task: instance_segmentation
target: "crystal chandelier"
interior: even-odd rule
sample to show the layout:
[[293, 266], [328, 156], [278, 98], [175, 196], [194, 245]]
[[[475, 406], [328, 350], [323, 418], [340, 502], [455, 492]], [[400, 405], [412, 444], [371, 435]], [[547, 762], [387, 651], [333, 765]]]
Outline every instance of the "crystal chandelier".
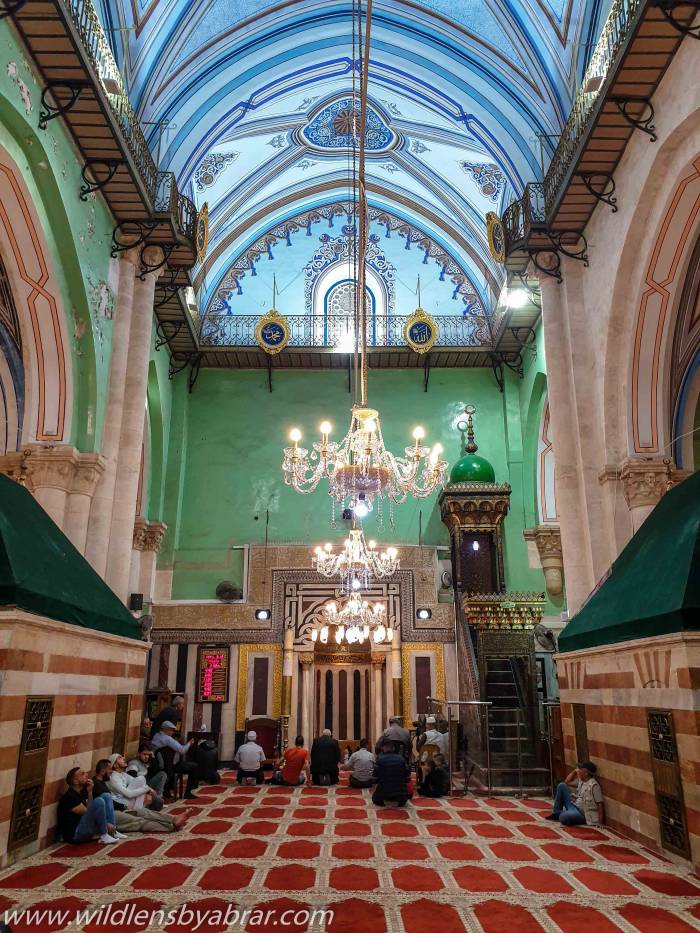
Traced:
[[319, 624], [311, 632], [312, 641], [327, 644], [330, 637], [338, 644], [345, 642], [349, 644], [361, 644], [370, 639], [376, 643], [392, 642], [394, 635], [393, 630], [387, 622], [384, 605], [380, 603], [372, 605], [355, 592], [340, 607], [333, 601], [324, 606]]
[[361, 528], [354, 527], [345, 541], [343, 550], [335, 554], [330, 543], [326, 544], [324, 548], [316, 547], [313, 567], [325, 577], [340, 576], [340, 589], [343, 594], [367, 588], [372, 577], [381, 579], [392, 575], [398, 570], [400, 562], [395, 548], [391, 547], [380, 553], [374, 541], [366, 542]]
[[[405, 456], [396, 456], [385, 448], [378, 411], [368, 406], [367, 377], [367, 330], [368, 302], [366, 285], [369, 230], [365, 175], [365, 155], [368, 81], [372, 2], [368, 2], [364, 33], [364, 51], [360, 57], [361, 85], [359, 89], [359, 109], [356, 104], [356, 68], [352, 70], [352, 107], [348, 123], [352, 141], [354, 170], [355, 152], [359, 150], [359, 160], [352, 187], [355, 219], [351, 248], [354, 270], [354, 399], [349, 430], [340, 442], [330, 441], [331, 425], [325, 420], [320, 426], [321, 440], [313, 442], [311, 450], [298, 446], [303, 436], [297, 427], [289, 435], [292, 445], [284, 449], [283, 468], [284, 481], [298, 492], [311, 493], [324, 478], [329, 482], [329, 494], [343, 506], [348, 505], [358, 518], [372, 509], [375, 497], [380, 501], [387, 496], [391, 502], [402, 503], [410, 495], [416, 498], [426, 497], [444, 483], [448, 463], [441, 459], [442, 448], [438, 443], [431, 448], [421, 444], [426, 433], [418, 426], [413, 433], [415, 444], [405, 448]], [[358, 0], [358, 45], [361, 34], [362, 0]], [[353, 46], [356, 18], [353, 14]]]

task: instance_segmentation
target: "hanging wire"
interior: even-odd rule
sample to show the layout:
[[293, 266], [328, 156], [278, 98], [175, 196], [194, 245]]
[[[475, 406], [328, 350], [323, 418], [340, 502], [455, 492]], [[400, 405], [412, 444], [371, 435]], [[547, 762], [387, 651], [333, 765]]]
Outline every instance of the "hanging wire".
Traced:
[[363, 58], [361, 76], [359, 143], [359, 255], [358, 260], [360, 281], [359, 286], [360, 297], [361, 333], [361, 401], [364, 408], [367, 403], [367, 307], [365, 283], [366, 279], [366, 263], [368, 224], [365, 169], [365, 139], [370, 52], [372, 5], [372, 0], [367, 0], [365, 17]]

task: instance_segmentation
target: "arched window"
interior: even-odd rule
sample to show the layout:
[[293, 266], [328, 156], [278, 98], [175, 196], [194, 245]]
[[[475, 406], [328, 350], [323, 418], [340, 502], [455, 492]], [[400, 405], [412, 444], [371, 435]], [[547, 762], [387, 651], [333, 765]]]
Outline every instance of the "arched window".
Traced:
[[[352, 351], [354, 343], [354, 310], [356, 285], [354, 280], [346, 279], [332, 286], [326, 293], [324, 304], [324, 345], [347, 348]], [[366, 287], [368, 319], [367, 339], [372, 345], [376, 344], [377, 333], [376, 302], [373, 293], [370, 288]]]
[[24, 376], [20, 324], [10, 283], [4, 264], [0, 256], [0, 455], [17, 450], [21, 444], [24, 407]]

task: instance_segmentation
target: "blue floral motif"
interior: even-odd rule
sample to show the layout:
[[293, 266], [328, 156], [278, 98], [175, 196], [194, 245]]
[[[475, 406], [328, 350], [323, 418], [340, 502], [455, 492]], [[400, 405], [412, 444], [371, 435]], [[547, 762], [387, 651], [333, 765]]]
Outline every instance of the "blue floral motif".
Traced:
[[235, 160], [239, 154], [238, 152], [221, 153], [215, 153], [211, 152], [202, 161], [195, 172], [194, 179], [197, 190], [202, 191], [213, 185], [216, 179], [226, 166]]
[[498, 166], [492, 163], [477, 163], [465, 161], [460, 164], [463, 170], [469, 174], [477, 184], [483, 196], [489, 198], [492, 202], [497, 203], [505, 186], [506, 179], [503, 173]]
[[[302, 131], [303, 136], [313, 146], [323, 149], [347, 149], [352, 143], [353, 111], [353, 100], [347, 97], [333, 102], [318, 112]], [[366, 149], [371, 152], [386, 151], [395, 141], [396, 137], [392, 130], [388, 127], [374, 108], [368, 105], [366, 118], [365, 141]], [[359, 121], [359, 102], [355, 102], [354, 111]]]

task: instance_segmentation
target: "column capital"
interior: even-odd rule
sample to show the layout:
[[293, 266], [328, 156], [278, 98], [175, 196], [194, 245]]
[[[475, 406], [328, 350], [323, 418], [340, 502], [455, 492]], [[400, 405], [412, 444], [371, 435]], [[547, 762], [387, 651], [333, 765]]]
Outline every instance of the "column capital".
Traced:
[[48, 445], [30, 444], [24, 446], [22, 450], [10, 453], [0, 459], [0, 471], [16, 481], [24, 484], [32, 491], [42, 488], [56, 488], [67, 493], [71, 491], [77, 465], [79, 461], [79, 454], [73, 447], [66, 445]]
[[382, 668], [385, 664], [387, 655], [383, 652], [371, 652], [371, 663], [374, 668]]
[[139, 517], [135, 520], [134, 527], [132, 545], [134, 550], [155, 552], [159, 552], [164, 535], [167, 528], [167, 524], [162, 522], [151, 522]]
[[523, 530], [523, 535], [526, 541], [533, 541], [536, 545], [545, 578], [546, 587], [548, 592], [551, 596], [559, 596], [563, 591], [563, 553], [559, 526], [554, 524], [548, 525], [539, 525], [533, 528]]
[[78, 456], [73, 486], [71, 492], [78, 495], [84, 495], [92, 497], [95, 491], [97, 484], [105, 469], [105, 460], [100, 454], [94, 453], [80, 453]]
[[309, 668], [313, 665], [315, 660], [315, 656], [313, 652], [299, 652], [298, 655], [299, 660], [303, 668]]
[[601, 484], [615, 478], [621, 482], [625, 499], [630, 510], [642, 507], [654, 507], [668, 490], [684, 480], [689, 475], [689, 471], [679, 470], [673, 461], [667, 458], [663, 459], [626, 458], [614, 471], [608, 465], [599, 477]]

